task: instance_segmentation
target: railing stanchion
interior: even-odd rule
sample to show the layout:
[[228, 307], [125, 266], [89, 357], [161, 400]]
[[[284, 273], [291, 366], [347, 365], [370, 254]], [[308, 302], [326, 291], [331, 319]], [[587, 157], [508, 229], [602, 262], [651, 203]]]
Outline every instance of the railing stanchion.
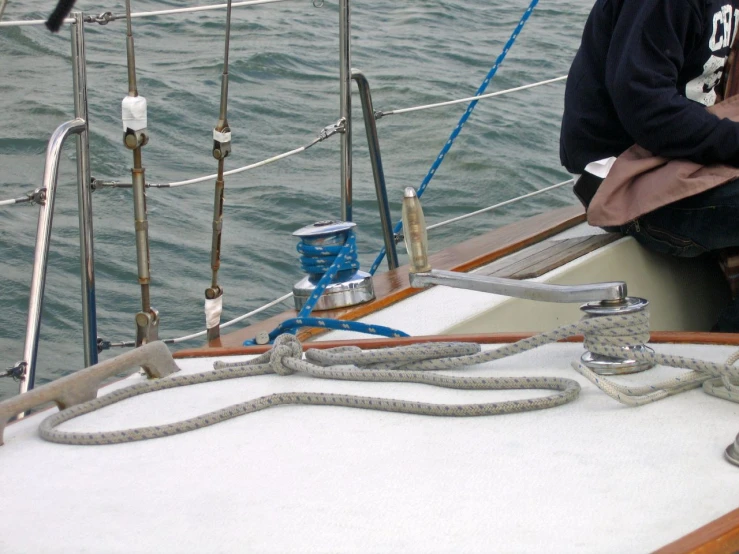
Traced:
[[80, 117], [59, 126], [52, 135], [47, 148], [43, 182], [43, 186], [46, 190], [45, 204], [41, 207], [38, 221], [33, 271], [30, 290], [27, 326], [22, 364], [23, 372], [20, 382], [20, 393], [24, 393], [33, 388], [35, 380], [35, 372], [41, 322], [41, 317], [50, 239], [58, 174], [58, 169], [62, 147], [65, 140], [70, 134], [78, 134], [86, 130], [86, 122]]
[[374, 179], [383, 236], [389, 269], [394, 269], [398, 267], [398, 261], [387, 194], [386, 184], [380, 151], [377, 129], [369, 84], [363, 73], [352, 69], [351, 78], [356, 81], [359, 90], [364, 122], [368, 143], [368, 148]]
[[350, 11], [349, 0], [340, 0], [339, 42], [340, 48], [340, 117], [344, 124], [344, 129], [340, 137], [341, 161], [340, 171], [341, 185], [341, 219], [345, 221], [352, 221], [352, 159], [351, 148], [352, 144], [351, 121], [351, 38]]
[[94, 254], [90, 162], [89, 153], [89, 130], [85, 47], [83, 14], [76, 11], [73, 15], [75, 22], [71, 27], [71, 34], [75, 117], [85, 120], [85, 129], [77, 135], [77, 161], [81, 278], [82, 304], [82, 316], [84, 347], [83, 351], [85, 368], [98, 363], [95, 282], [94, 271]]

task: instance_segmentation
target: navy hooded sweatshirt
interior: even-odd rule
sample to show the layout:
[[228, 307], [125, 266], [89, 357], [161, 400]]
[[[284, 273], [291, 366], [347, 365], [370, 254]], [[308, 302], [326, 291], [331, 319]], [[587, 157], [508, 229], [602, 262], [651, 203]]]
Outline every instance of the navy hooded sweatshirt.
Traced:
[[560, 161], [571, 173], [581, 173], [587, 163], [620, 154], [635, 143], [656, 154], [667, 157], [688, 159], [702, 164], [721, 163], [739, 165], [739, 124], [717, 118], [705, 110], [705, 106], [713, 104], [717, 98], [716, 86], [720, 83], [726, 57], [739, 28], [739, 0], [597, 0], [586, 23], [580, 48], [572, 64], [567, 81], [560, 144]]

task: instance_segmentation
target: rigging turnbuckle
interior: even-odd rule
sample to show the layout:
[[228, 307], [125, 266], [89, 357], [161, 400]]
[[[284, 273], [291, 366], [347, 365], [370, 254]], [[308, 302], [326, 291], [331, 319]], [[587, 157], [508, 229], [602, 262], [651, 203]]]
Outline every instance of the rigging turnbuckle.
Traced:
[[213, 147], [212, 151], [213, 157], [217, 160], [222, 160], [229, 156], [231, 152], [231, 130], [227, 123], [224, 123], [222, 129], [218, 131], [218, 127], [214, 128], [213, 133]]
[[155, 308], [150, 307], [148, 312], [142, 311], [136, 314], [135, 318], [136, 330], [136, 339], [135, 343], [137, 347], [146, 344], [159, 340], [158, 333], [160, 320], [158, 312]]
[[86, 16], [83, 20], [87, 23], [97, 23], [100, 25], [106, 25], [110, 22], [118, 19], [118, 16], [109, 11], [100, 14], [96, 16]]

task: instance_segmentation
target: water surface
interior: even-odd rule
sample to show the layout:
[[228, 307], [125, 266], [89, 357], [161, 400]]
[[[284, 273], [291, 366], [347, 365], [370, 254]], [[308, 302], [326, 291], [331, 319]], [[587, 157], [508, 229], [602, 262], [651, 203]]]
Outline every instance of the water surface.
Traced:
[[[228, 120], [233, 132], [233, 152], [226, 169], [249, 164], [309, 143], [323, 127], [338, 120], [338, 3], [331, 0], [316, 8], [310, 0], [297, 0], [235, 10], [233, 16]], [[385, 111], [474, 95], [528, 4], [520, 0], [356, 0], [352, 5], [352, 66], [364, 72], [371, 84], [375, 109]], [[225, 288], [224, 321], [256, 308], [284, 294], [301, 278], [292, 231], [317, 220], [340, 217], [339, 140], [337, 136], [299, 155], [262, 168], [226, 178], [226, 200], [220, 281]], [[148, 99], [150, 142], [142, 152], [148, 180], [159, 184], [215, 173], [217, 164], [210, 154], [212, 129], [218, 119], [225, 10], [133, 20], [139, 93]], [[564, 85], [560, 83], [480, 102], [423, 197], [427, 221], [435, 223], [568, 179], [558, 161], [558, 140]], [[0, 200], [20, 196], [40, 186], [46, 144], [55, 127], [73, 117], [69, 27], [54, 36], [43, 27], [0, 28]], [[148, 190], [151, 251], [152, 303], [160, 312], [162, 338], [181, 336], [203, 329], [203, 291], [209, 284], [213, 182], [172, 189]], [[64, 151], [57, 199], [39, 353], [37, 383], [82, 367], [79, 256], [74, 141]], [[109, 188], [93, 193], [99, 336], [115, 342], [134, 339], [133, 314], [140, 308], [131, 191]], [[120, 102], [127, 92], [125, 22], [86, 26], [92, 173], [95, 178], [125, 180], [130, 174], [132, 155], [122, 144]], [[541, 0], [490, 86], [488, 93], [565, 75], [576, 49], [592, 0]], [[403, 187], [419, 185], [466, 107], [461, 105], [382, 118], [378, 127], [393, 219], [399, 218]], [[22, 358], [38, 206], [18, 205], [0, 209], [0, 370]], [[354, 93], [354, 210], [362, 268], [367, 269], [383, 244], [359, 101]], [[473, 235], [574, 201], [567, 188], [431, 232], [431, 249], [438, 250]], [[44, 18], [52, 7], [48, 0], [10, 0], [4, 19]], [[86, 13], [125, 12], [122, 1], [105, 4], [79, 0], [76, 7]], [[182, 2], [134, 1], [134, 12], [183, 6]], [[1, 379], [0, 398], [15, 393], [17, 384]]]

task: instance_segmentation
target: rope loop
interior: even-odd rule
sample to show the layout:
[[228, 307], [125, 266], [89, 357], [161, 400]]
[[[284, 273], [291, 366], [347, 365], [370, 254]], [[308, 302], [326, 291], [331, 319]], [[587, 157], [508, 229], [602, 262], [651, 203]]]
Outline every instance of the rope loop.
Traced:
[[279, 375], [286, 376], [296, 373], [294, 369], [286, 364], [286, 360], [291, 359], [301, 360], [302, 356], [302, 347], [300, 342], [295, 336], [288, 334], [282, 334], [276, 338], [273, 348], [270, 353], [269, 364], [270, 369]]

